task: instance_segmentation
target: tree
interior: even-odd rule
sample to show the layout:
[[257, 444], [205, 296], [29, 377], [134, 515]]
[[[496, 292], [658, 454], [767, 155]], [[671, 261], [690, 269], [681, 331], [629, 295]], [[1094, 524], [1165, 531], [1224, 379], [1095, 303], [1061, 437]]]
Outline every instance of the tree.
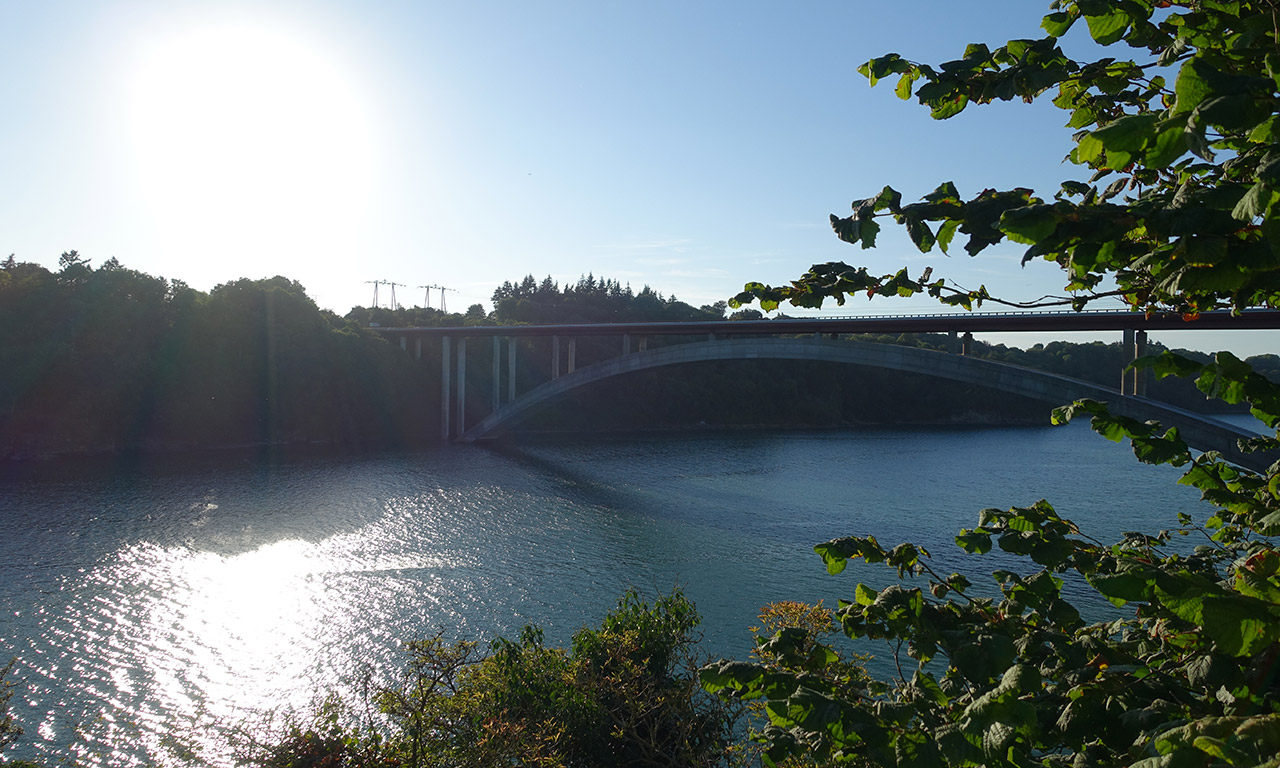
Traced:
[[[889, 565], [908, 581], [879, 590], [860, 584], [836, 614], [847, 636], [888, 640], [901, 674], [895, 681], [873, 681], [857, 692], [836, 690], [822, 679], [833, 655], [792, 632], [759, 641], [773, 652], [802, 661], [802, 670], [781, 670], [756, 662], [721, 662], [703, 669], [707, 688], [764, 701], [770, 724], [760, 734], [768, 763], [801, 755], [835, 764], [867, 759], [879, 765], [1279, 766], [1280, 758], [1280, 558], [1280, 462], [1261, 475], [1241, 470], [1210, 454], [1194, 457], [1174, 429], [1113, 417], [1100, 402], [1081, 401], [1055, 411], [1054, 422], [1091, 415], [1094, 428], [1113, 440], [1129, 438], [1140, 460], [1189, 467], [1181, 482], [1196, 487], [1214, 508], [1202, 522], [1181, 514], [1173, 531], [1128, 534], [1112, 546], [1090, 538], [1043, 500], [1029, 506], [982, 510], [977, 528], [960, 532], [956, 544], [973, 555], [999, 549], [1026, 560], [1024, 569], [994, 569], [995, 590], [934, 570], [928, 552], [910, 544], [887, 547], [865, 535], [840, 538], [814, 547], [834, 574], [856, 560]], [[962, 58], [934, 68], [889, 53], [859, 68], [872, 83], [896, 74], [898, 96], [915, 97], [940, 120], [971, 104], [1052, 96], [1078, 131], [1069, 160], [1093, 172], [1087, 181], [1067, 180], [1051, 202], [1026, 189], [986, 190], [966, 202], [950, 182], [909, 206], [889, 186], [831, 222], [840, 239], [872, 248], [884, 217], [894, 217], [924, 253], [964, 233], [971, 256], [1006, 239], [1029, 246], [1023, 258], [1052, 260], [1065, 271], [1068, 297], [1016, 302], [905, 271], [879, 276], [842, 263], [818, 265], [788, 287], [749, 284], [730, 304], [815, 306], [856, 293], [886, 296], [922, 293], [967, 309], [989, 301], [1022, 306], [1068, 303], [1078, 310], [1100, 296], [1121, 296], [1135, 311], [1197, 313], [1217, 308], [1275, 307], [1280, 301], [1280, 193], [1280, 5], [1262, 0], [1058, 0], [1041, 23], [1047, 37], [968, 47]], [[1227, 353], [1203, 363], [1167, 353], [1138, 362], [1158, 374], [1193, 377], [1202, 393], [1233, 403], [1244, 402], [1271, 430], [1280, 425], [1280, 389]], [[1107, 57], [1081, 62], [1066, 57], [1057, 40], [1079, 25], [1102, 47], [1124, 43], [1142, 59]], [[1063, 591], [1068, 582], [1133, 611], [1113, 620], [1089, 623]], [[1276, 450], [1280, 439], [1243, 440], [1245, 449]]]
[[[830, 216], [836, 234], [847, 242], [874, 247], [882, 218], [893, 217], [923, 253], [936, 246], [948, 253], [956, 233], [969, 235], [963, 249], [972, 256], [1005, 239], [1028, 245], [1023, 262], [1040, 258], [1057, 263], [1066, 274], [1068, 298], [1015, 302], [990, 296], [983, 287], [969, 292], [932, 279], [931, 269], [912, 279], [905, 270], [880, 276], [840, 263], [817, 265], [791, 286], [771, 287], [752, 282], [730, 303], [735, 306], [758, 299], [767, 311], [782, 301], [809, 307], [857, 293], [888, 296], [925, 292], [948, 303], [971, 307], [990, 300], [1024, 307], [1066, 302], [1079, 309], [1100, 296], [1120, 296], [1137, 310], [1195, 313], [1218, 307], [1276, 306], [1280, 299], [1277, 204], [1280, 199], [1280, 120], [1275, 101], [1280, 68], [1274, 7], [1268, 2], [1221, 2], [1207, 0], [1060, 0], [1042, 23], [1047, 37], [1011, 41], [993, 51], [983, 44], [969, 45], [963, 58], [934, 68], [890, 54], [871, 60], [858, 69], [873, 83], [897, 74], [897, 95], [917, 98], [938, 120], [952, 117], [969, 105], [1016, 99], [1031, 101], [1054, 91], [1053, 103], [1070, 114], [1068, 126], [1080, 129], [1068, 160], [1093, 172], [1087, 181], [1066, 180], [1051, 202], [1026, 189], [986, 190], [966, 202], [952, 183], [944, 183], [918, 203], [905, 205], [892, 187], [854, 204], [853, 216]], [[1082, 20], [1099, 44], [1126, 43], [1142, 60], [1109, 57], [1077, 63], [1064, 54], [1057, 39]], [[1115, 289], [1097, 290], [1110, 279]]]
[[540, 628], [527, 626], [515, 640], [498, 638], [485, 655], [472, 641], [447, 642], [440, 634], [407, 643], [408, 663], [399, 683], [377, 689], [370, 703], [380, 716], [363, 716], [363, 725], [351, 725], [339, 699], [330, 698], [305, 723], [288, 723], [279, 735], [264, 740], [249, 733], [239, 762], [271, 768], [306, 765], [341, 766], [467, 766], [473, 768], [520, 766], [665, 766], [685, 768], [727, 766], [734, 757], [732, 736], [737, 710], [700, 689], [693, 660], [700, 618], [691, 602], [678, 590], [649, 602], [629, 590], [598, 627], [584, 627], [574, 634], [570, 650], [546, 646]]
[[12, 670], [15, 664], [15, 660], [9, 660], [0, 670], [0, 754], [23, 734], [23, 729], [18, 725], [9, 709], [9, 703], [14, 693], [15, 684], [6, 678]]

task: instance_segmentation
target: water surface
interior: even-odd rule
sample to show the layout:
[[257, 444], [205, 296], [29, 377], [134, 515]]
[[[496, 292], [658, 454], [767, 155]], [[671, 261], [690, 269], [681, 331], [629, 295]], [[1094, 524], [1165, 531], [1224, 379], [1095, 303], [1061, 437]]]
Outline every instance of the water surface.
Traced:
[[91, 765], [154, 764], [191, 752], [207, 763], [228, 763], [225, 727], [281, 706], [305, 707], [318, 691], [350, 689], [365, 670], [388, 677], [398, 668], [398, 642], [440, 629], [449, 637], [489, 639], [537, 622], [551, 643], [564, 644], [577, 626], [598, 621], [628, 586], [653, 594], [680, 584], [701, 609], [708, 652], [744, 657], [759, 606], [781, 598], [834, 603], [861, 579], [879, 587], [893, 580], [888, 569], [863, 566], [829, 577], [811, 546], [846, 534], [875, 535], [885, 545], [911, 540], [931, 550], [941, 571], [1009, 566], [1007, 559], [967, 557], [951, 543], [957, 529], [974, 525], [980, 508], [1030, 504], [1043, 497], [1097, 538], [1173, 526], [1178, 510], [1205, 517], [1195, 491], [1175, 484], [1178, 470], [1139, 465], [1128, 450], [1074, 425], [1065, 428], [921, 429], [547, 441], [504, 450], [452, 446], [430, 453], [362, 458], [314, 457], [270, 464], [234, 457], [188, 459], [144, 467], [92, 462], [3, 469], [0, 488], [0, 658], [17, 657], [22, 688], [14, 710], [28, 732], [12, 757], [73, 757]]

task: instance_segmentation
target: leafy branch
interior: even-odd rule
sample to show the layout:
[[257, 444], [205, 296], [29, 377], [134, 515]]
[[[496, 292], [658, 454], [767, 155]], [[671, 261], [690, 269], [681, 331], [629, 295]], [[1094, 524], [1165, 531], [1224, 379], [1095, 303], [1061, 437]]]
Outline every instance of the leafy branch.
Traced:
[[[943, 578], [927, 563], [928, 553], [908, 543], [885, 549], [870, 535], [838, 538], [814, 547], [833, 574], [855, 560], [894, 567], [901, 581], [926, 576], [928, 592], [907, 582], [877, 590], [860, 583], [837, 614], [846, 636], [890, 642], [918, 663], [910, 678], [897, 651], [898, 680], [869, 683], [855, 696], [820, 683], [827, 655], [812, 649], [801, 667], [783, 670], [727, 661], [702, 670], [707, 689], [764, 702], [770, 725], [759, 733], [769, 765], [795, 756], [831, 764], [859, 762], [889, 766], [1266, 766], [1280, 766], [1280, 690], [1274, 678], [1280, 652], [1280, 461], [1261, 474], [1235, 467], [1213, 452], [1194, 458], [1177, 429], [1113, 414], [1105, 403], [1082, 400], [1054, 411], [1055, 424], [1088, 415], [1094, 429], [1113, 441], [1128, 440], [1139, 461], [1185, 468], [1180, 483], [1196, 488], [1214, 511], [1201, 525], [1182, 514], [1174, 531], [1130, 532], [1109, 547], [1084, 535], [1043, 500], [1029, 507], [982, 510], [977, 527], [959, 532], [955, 543], [974, 556], [998, 549], [1031, 565], [1027, 572], [993, 569], [999, 597], [985, 596], [958, 573]], [[872, 84], [895, 74], [900, 98], [916, 98], [938, 120], [991, 100], [1033, 100], [1052, 89], [1076, 134], [1069, 161], [1092, 172], [1088, 182], [1067, 180], [1051, 203], [1025, 189], [987, 190], [964, 200], [949, 181], [909, 206], [893, 187], [853, 204], [852, 216], [830, 218], [838, 238], [871, 249], [886, 217], [892, 217], [924, 254], [936, 245], [946, 254], [958, 233], [971, 257], [1006, 240], [1027, 246], [1022, 260], [1046, 259], [1062, 269], [1070, 302], [1077, 310], [1101, 296], [1119, 296], [1135, 311], [1176, 311], [1191, 316], [1209, 309], [1280, 306], [1280, 29], [1274, 0], [1058, 0], [1041, 23], [1049, 38], [967, 47], [962, 58], [933, 68], [888, 53], [859, 68]], [[733, 302], [816, 307], [829, 298], [927, 295], [969, 310], [988, 300], [1014, 307], [1044, 304], [992, 298], [983, 286], [967, 291], [924, 274], [871, 275], [865, 268], [835, 263], [816, 266], [786, 287], [749, 283]], [[1193, 377], [1201, 393], [1227, 403], [1244, 403], [1270, 430], [1280, 428], [1280, 388], [1226, 352], [1204, 365], [1167, 353], [1133, 363], [1157, 376]], [[1156, 63], [1069, 60], [1055, 42], [1081, 20], [1095, 43], [1148, 50]], [[1068, 579], [1131, 615], [1088, 625], [1062, 591]], [[1241, 440], [1240, 450], [1280, 456], [1280, 435]], [[1172, 546], [1173, 535], [1206, 537], [1194, 550]], [[1152, 67], [1173, 68], [1172, 87]], [[765, 642], [781, 648], [791, 641], [781, 634]]]

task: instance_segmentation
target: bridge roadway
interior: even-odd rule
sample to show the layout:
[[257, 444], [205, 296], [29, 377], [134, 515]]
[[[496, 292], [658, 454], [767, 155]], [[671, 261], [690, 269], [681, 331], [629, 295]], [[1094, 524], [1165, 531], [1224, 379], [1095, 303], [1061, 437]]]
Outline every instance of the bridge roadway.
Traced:
[[[1175, 315], [1150, 316], [1129, 312], [983, 313], [667, 323], [575, 324], [449, 328], [378, 328], [385, 335], [398, 338], [403, 349], [414, 338], [416, 356], [421, 358], [423, 339], [440, 339], [442, 378], [442, 439], [453, 437], [468, 442], [491, 439], [514, 427], [542, 403], [602, 379], [646, 369], [693, 362], [734, 359], [820, 360], [914, 372], [985, 386], [1058, 405], [1085, 397], [1109, 402], [1114, 413], [1176, 426], [1187, 443], [1202, 450], [1217, 450], [1236, 463], [1262, 472], [1275, 457], [1240, 453], [1235, 442], [1251, 433], [1215, 420], [1146, 399], [1142, 378], [1135, 371], [1125, 374], [1122, 391], [1033, 370], [968, 356], [973, 331], [1042, 331], [1123, 330], [1124, 344], [1134, 358], [1144, 353], [1146, 330], [1227, 330], [1280, 328], [1280, 311], [1256, 310], [1233, 316], [1228, 313], [1204, 313], [1191, 320]], [[491, 414], [470, 429], [466, 429], [465, 380], [466, 340], [477, 337], [492, 337], [493, 393]], [[552, 380], [515, 397], [516, 339], [522, 337], [552, 337]], [[822, 340], [825, 334], [947, 332], [953, 337], [952, 354], [885, 344]], [[621, 336], [621, 356], [575, 371], [576, 336]], [[647, 352], [646, 337], [660, 335], [703, 336], [709, 343], [678, 344]], [[502, 337], [508, 339], [507, 398], [503, 404], [500, 382]], [[450, 341], [457, 339], [456, 396], [450, 397], [453, 382]], [[567, 375], [560, 376], [560, 338], [568, 338]], [[456, 432], [450, 429], [451, 406], [456, 406]], [[639, 353], [631, 352], [631, 338], [639, 338]], [[793, 338], [764, 338], [760, 336], [789, 336]]]
[[1047, 332], [1144, 330], [1235, 330], [1280, 329], [1280, 310], [1248, 310], [1236, 316], [1226, 311], [1207, 312], [1191, 318], [1171, 313], [1152, 315], [1129, 311], [1093, 310], [1062, 311], [893, 315], [795, 318], [729, 321], [639, 322], [452, 327], [375, 328], [383, 334], [400, 338], [476, 337], [498, 335], [508, 337], [659, 335], [775, 335], [825, 333], [852, 334], [856, 333]]

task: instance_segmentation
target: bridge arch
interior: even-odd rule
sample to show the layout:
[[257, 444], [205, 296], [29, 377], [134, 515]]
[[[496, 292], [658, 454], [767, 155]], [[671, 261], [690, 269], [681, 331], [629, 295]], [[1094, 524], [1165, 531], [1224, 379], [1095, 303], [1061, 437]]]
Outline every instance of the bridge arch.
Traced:
[[1109, 402], [1113, 413], [1178, 427], [1183, 439], [1198, 450], [1220, 450], [1229, 461], [1260, 471], [1269, 466], [1273, 458], [1239, 452], [1236, 441], [1253, 433], [1196, 413], [1143, 398], [1121, 395], [1118, 390], [1071, 378], [989, 360], [912, 347], [851, 341], [830, 341], [808, 338], [741, 338], [675, 345], [626, 355], [580, 369], [541, 384], [473, 426], [460, 438], [466, 443], [498, 438], [533, 414], [543, 404], [598, 381], [639, 371], [687, 363], [744, 359], [801, 360], [857, 365], [921, 374], [987, 387], [1059, 406], [1083, 397]]

